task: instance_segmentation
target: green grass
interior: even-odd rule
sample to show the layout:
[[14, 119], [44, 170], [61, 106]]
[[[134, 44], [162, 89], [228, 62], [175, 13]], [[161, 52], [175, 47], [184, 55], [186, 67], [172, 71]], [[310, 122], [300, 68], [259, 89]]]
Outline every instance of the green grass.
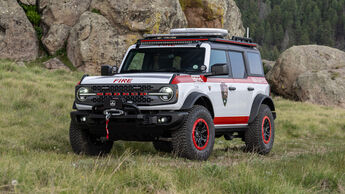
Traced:
[[150, 143], [116, 142], [110, 155], [102, 158], [73, 155], [68, 139], [69, 115], [74, 97], [74, 87], [82, 75], [80, 72], [50, 71], [41, 68], [39, 64], [24, 68], [19, 67], [14, 63], [0, 60], [0, 192], [37, 193], [163, 193], [335, 193], [345, 193], [345, 109], [327, 107], [285, 100], [279, 97], [275, 98], [278, 117], [276, 121], [276, 138], [274, 148], [268, 156], [262, 156], [242, 151], [244, 145], [240, 140], [228, 141], [221, 139], [217, 140], [213, 154], [207, 162], [197, 162], [179, 158], [169, 154], [157, 153]]

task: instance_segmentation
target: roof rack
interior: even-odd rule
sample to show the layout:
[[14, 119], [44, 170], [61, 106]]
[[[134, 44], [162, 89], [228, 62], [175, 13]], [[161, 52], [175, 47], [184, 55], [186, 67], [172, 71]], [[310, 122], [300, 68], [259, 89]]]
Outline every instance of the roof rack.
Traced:
[[189, 44], [198, 43], [199, 46], [203, 42], [213, 42], [238, 45], [252, 47], [256, 47], [256, 45], [251, 38], [247, 38], [234, 36], [229, 40], [224, 38], [228, 35], [228, 31], [224, 29], [208, 28], [181, 28], [177, 29], [172, 29], [169, 34], [145, 34], [144, 37], [145, 39], [138, 40], [136, 45], [138, 49], [142, 45], [170, 45], [185, 44]]

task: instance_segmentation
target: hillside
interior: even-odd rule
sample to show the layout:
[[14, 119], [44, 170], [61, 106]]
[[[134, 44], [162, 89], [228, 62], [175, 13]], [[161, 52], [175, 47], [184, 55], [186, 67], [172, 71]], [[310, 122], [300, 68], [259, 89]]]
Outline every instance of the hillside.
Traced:
[[345, 50], [345, 0], [235, 0], [241, 11], [243, 23], [245, 27], [250, 27], [251, 31], [251, 37], [260, 44], [264, 58], [274, 60], [278, 57], [280, 53], [293, 45], [301, 45], [314, 44], [325, 45]]
[[223, 139], [217, 140], [214, 151], [208, 162], [196, 162], [174, 157], [173, 155], [157, 153], [150, 143], [116, 142], [110, 155], [103, 158], [97, 158], [74, 155], [69, 145], [68, 135], [69, 115], [74, 97], [74, 86], [79, 80], [82, 74], [78, 72], [67, 72], [60, 70], [51, 72], [41, 68], [41, 64], [30, 64], [28, 68], [20, 67], [14, 63], [0, 60], [0, 192], [39, 193], [52, 193], [56, 192], [75, 193], [112, 193], [116, 192], [183, 193], [296, 193], [326, 193], [345, 193], [345, 110], [341, 109], [289, 101], [278, 97], [274, 99], [276, 104], [278, 117], [276, 121], [276, 137], [274, 149], [269, 156], [263, 156], [242, 152], [243, 144], [240, 140], [230, 142]]

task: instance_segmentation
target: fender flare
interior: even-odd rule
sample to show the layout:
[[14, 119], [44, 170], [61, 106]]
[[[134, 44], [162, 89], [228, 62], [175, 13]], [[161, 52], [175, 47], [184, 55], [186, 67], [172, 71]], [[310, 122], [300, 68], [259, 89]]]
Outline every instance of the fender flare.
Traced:
[[182, 105], [181, 110], [188, 110], [192, 109], [194, 105], [200, 98], [206, 98], [210, 106], [206, 107], [207, 108], [208, 108], [212, 116], [214, 116], [214, 112], [212, 103], [210, 99], [207, 95], [197, 92], [192, 92], [192, 93], [188, 95], [188, 96], [184, 102], [183, 107]]
[[255, 98], [252, 105], [249, 119], [248, 123], [252, 123], [255, 119], [259, 112], [259, 110], [262, 104], [264, 104], [268, 105], [272, 112], [274, 119], [276, 119], [275, 106], [271, 97], [262, 94], [258, 94]]

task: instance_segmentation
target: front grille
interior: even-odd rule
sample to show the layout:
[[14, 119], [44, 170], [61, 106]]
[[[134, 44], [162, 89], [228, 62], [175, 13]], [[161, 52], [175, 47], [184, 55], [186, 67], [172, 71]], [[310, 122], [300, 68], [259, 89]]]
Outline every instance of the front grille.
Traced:
[[110, 85], [112, 86], [106, 85], [98, 85], [96, 86], [92, 86], [91, 88], [93, 92], [98, 94], [97, 97], [92, 98], [90, 102], [97, 103], [103, 103], [107, 101], [107, 99], [110, 99], [115, 97], [119, 97], [123, 98], [127, 102], [135, 103], [136, 104], [141, 105], [149, 103], [153, 101], [149, 96], [147, 96], [148, 92], [151, 92], [154, 87], [149, 85]]
[[124, 102], [133, 104], [141, 106], [150, 106], [168, 104], [176, 103], [178, 97], [175, 95], [171, 101], [167, 102], [162, 101], [159, 96], [155, 95], [150, 95], [150, 93], [159, 93], [160, 89], [165, 86], [172, 87], [176, 93], [177, 85], [165, 84], [114, 84], [110, 85], [78, 85], [76, 88], [76, 93], [80, 87], [86, 87], [90, 88], [90, 93], [93, 93], [94, 95], [90, 96], [89, 95], [85, 101], [81, 102], [76, 99], [78, 103], [88, 105], [95, 105], [99, 106], [100, 104], [109, 103], [110, 100], [120, 98]]

